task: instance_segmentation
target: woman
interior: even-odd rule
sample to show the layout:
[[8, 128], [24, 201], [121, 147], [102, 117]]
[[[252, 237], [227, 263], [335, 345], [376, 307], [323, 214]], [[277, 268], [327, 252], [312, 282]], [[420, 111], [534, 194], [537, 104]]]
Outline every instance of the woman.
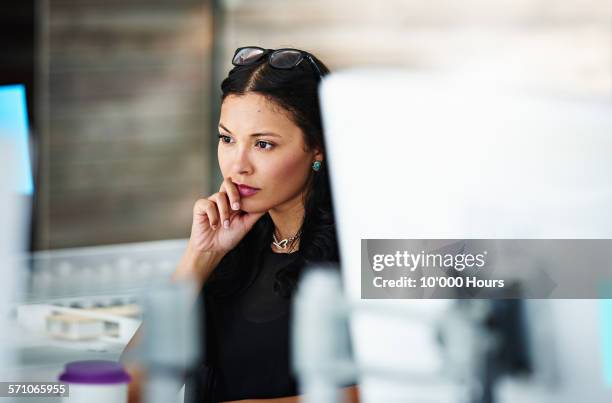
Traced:
[[[291, 301], [302, 269], [310, 263], [339, 261], [318, 97], [318, 85], [322, 76], [329, 72], [326, 66], [311, 54], [297, 49], [268, 50], [256, 47], [244, 47], [236, 50], [233, 60], [234, 67], [222, 84], [222, 103], [219, 126], [218, 160], [224, 180], [218, 192], [195, 203], [191, 235], [187, 249], [175, 274], [175, 278], [192, 277], [202, 286], [206, 309], [207, 359], [199, 372], [188, 381], [186, 392], [195, 401], [270, 402], [285, 403], [298, 402], [298, 392], [290, 361], [290, 329]], [[348, 401], [358, 401], [357, 385], [345, 388]]]

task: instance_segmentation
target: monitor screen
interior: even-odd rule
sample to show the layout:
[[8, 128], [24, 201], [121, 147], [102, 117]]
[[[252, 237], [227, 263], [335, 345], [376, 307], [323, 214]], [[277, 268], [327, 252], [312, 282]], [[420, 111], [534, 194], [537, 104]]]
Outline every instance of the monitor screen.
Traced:
[[0, 86], [0, 138], [12, 146], [16, 152], [17, 159], [14, 163], [15, 167], [8, 167], [2, 166], [2, 169], [11, 169], [16, 177], [17, 191], [22, 194], [32, 196], [34, 191], [34, 183], [32, 173], [32, 169], [29, 146], [29, 133], [25, 86], [20, 84], [15, 85], [4, 85]]

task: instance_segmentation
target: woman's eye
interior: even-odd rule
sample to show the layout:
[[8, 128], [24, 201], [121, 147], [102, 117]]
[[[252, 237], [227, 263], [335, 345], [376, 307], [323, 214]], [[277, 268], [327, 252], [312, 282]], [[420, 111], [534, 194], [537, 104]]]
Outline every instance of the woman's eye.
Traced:
[[[274, 144], [271, 143], [266, 141], [258, 140], [255, 144], [256, 147], [261, 149], [264, 150], [269, 150], [273, 148]], [[220, 141], [226, 144], [229, 144], [233, 142], [231, 137], [226, 135], [221, 134], [217, 137], [221, 140]]]
[[224, 135], [220, 135], [218, 136], [220, 140], [221, 141], [225, 143], [229, 143], [231, 142], [231, 138], [228, 136]]
[[268, 150], [272, 148], [273, 148], [273, 144], [265, 141], [261, 141], [261, 140], [256, 142], [256, 146], [259, 148]]

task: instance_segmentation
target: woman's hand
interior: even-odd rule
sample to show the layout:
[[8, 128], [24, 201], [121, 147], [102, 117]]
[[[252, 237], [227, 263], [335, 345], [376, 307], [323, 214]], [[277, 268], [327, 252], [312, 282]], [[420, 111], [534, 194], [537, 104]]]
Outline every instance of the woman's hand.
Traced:
[[207, 198], [198, 200], [194, 205], [192, 227], [189, 245], [192, 253], [214, 253], [224, 255], [236, 246], [244, 236], [248, 233], [255, 223], [266, 212], [254, 213], [245, 213], [240, 210], [241, 197], [239, 191], [230, 178], [226, 178], [221, 185], [219, 192], [214, 194]]

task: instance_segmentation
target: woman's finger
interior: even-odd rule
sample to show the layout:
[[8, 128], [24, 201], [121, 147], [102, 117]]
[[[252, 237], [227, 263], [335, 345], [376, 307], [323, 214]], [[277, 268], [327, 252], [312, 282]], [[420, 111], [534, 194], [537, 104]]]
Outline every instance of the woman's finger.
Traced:
[[219, 222], [219, 216], [217, 210], [216, 204], [212, 201], [208, 199], [200, 199], [195, 203], [194, 208], [194, 213], [200, 217], [205, 216], [208, 218], [209, 224], [215, 230]]
[[217, 210], [218, 208], [220, 222], [223, 228], [229, 228], [230, 224], [230, 212], [228, 196], [225, 192], [219, 192], [209, 197], [209, 200], [213, 200], [216, 204]]
[[206, 213], [209, 219], [210, 226], [215, 230], [219, 227], [220, 223], [219, 213], [216, 204], [217, 203], [211, 202], [207, 208]]
[[240, 198], [241, 200], [240, 194], [236, 186], [232, 181], [230, 177], [224, 179], [223, 183], [221, 185], [221, 189], [228, 195], [230, 205], [232, 210], [237, 211], [240, 209]]

